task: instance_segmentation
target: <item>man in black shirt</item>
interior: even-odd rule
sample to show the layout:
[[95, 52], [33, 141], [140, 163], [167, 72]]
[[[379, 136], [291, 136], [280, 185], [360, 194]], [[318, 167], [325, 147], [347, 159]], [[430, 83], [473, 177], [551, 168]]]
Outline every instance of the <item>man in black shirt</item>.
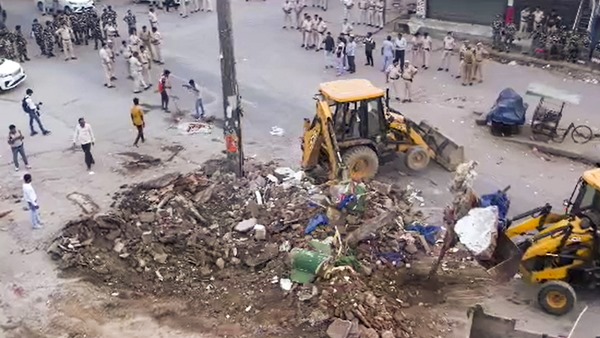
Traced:
[[335, 46], [335, 42], [332, 36], [331, 37], [331, 32], [327, 32], [325, 38], [323, 42], [325, 51], [325, 67], [326, 69], [335, 67], [334, 66], [334, 54], [333, 56]]
[[374, 68], [373, 55], [373, 51], [376, 47], [376, 43], [372, 37], [372, 33], [370, 32], [369, 32], [365, 41], [365, 47], [366, 61], [365, 65], [369, 65]]

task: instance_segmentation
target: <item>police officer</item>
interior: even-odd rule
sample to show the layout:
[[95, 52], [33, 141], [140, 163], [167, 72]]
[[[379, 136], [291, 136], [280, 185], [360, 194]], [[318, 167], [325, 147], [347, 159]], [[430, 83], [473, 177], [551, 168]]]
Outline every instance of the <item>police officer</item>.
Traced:
[[312, 21], [310, 15], [306, 14], [305, 13], [304, 19], [302, 23], [302, 43], [301, 47], [306, 49], [307, 51], [310, 47], [311, 43]]
[[368, 23], [367, 18], [368, 5], [368, 1], [366, 0], [359, 0], [358, 2], [359, 18], [358, 23], [359, 25], [364, 24], [366, 25]]
[[152, 30], [151, 38], [151, 42], [153, 50], [152, 54], [153, 56], [153, 60], [159, 64], [163, 64], [164, 62], [162, 58], [162, 36], [158, 30], [157, 31], [157, 27], [153, 27]]
[[462, 71], [462, 85], [464, 86], [468, 85], [473, 86], [473, 65], [475, 58], [471, 45], [467, 45], [463, 53], [463, 61], [461, 69]]
[[31, 30], [35, 39], [36, 43], [40, 49], [42, 55], [47, 55], [44, 40], [44, 29], [42, 25], [38, 22], [38, 19], [34, 19], [33, 21]]
[[316, 51], [324, 50], [323, 49], [323, 43], [327, 29], [327, 25], [321, 16], [320, 18], [319, 16], [316, 31], [317, 29], [317, 34]]
[[114, 88], [112, 81], [114, 77], [114, 72], [113, 63], [111, 58], [111, 54], [110, 50], [104, 42], [99, 50], [99, 54], [105, 77], [105, 81], [104, 86], [108, 88]]
[[141, 72], [143, 82], [147, 84], [148, 84], [148, 88], [151, 86], [150, 81], [151, 58], [151, 57], [150, 53], [146, 47], [142, 45], [138, 48], [140, 49], [139, 56], [138, 58], [142, 65], [142, 74]]
[[376, 14], [375, 19], [376, 17], [375, 27], [382, 28], [384, 24], [383, 20], [383, 16], [385, 8], [385, 4], [383, 0], [378, 0], [376, 4]]
[[294, 5], [294, 10], [296, 18], [296, 27], [297, 31], [302, 29], [303, 18], [302, 13], [305, 7], [301, 0], [296, 0], [295, 4]]
[[514, 23], [507, 24], [504, 30], [504, 44], [503, 48], [505, 52], [510, 52], [511, 49], [514, 41], [517, 30], [516, 25], [515, 27]]
[[55, 41], [55, 31], [51, 21], [46, 21], [46, 27], [44, 28], [43, 35], [43, 41], [45, 48], [44, 48], [46, 53], [44, 54], [49, 58], [56, 56], [53, 53]]
[[293, 6], [290, 0], [285, 0], [285, 1], [282, 8], [284, 15], [284, 20], [283, 29], [287, 29], [288, 26], [293, 28], [292, 17]]
[[315, 48], [318, 52], [320, 44], [318, 29], [319, 21], [319, 17], [316, 13], [311, 21], [311, 44], [310, 48]]
[[492, 29], [492, 34], [493, 41], [492, 48], [494, 49], [501, 50], [502, 48], [501, 43], [502, 45], [502, 32], [504, 27], [504, 23], [500, 15], [496, 15], [496, 17], [494, 21], [493, 21], [491, 25]]
[[133, 93], [140, 93], [142, 88], [145, 90], [149, 89], [151, 87], [146, 83], [145, 83], [142, 77], [143, 66], [139, 59], [139, 54], [136, 50], [129, 59], [130, 72], [131, 72], [133, 79]]
[[21, 30], [21, 26], [17, 25], [15, 28], [14, 37], [15, 35], [15, 43], [17, 55], [20, 62], [31, 61], [28, 57], [27, 46], [27, 41], [23, 34]]
[[146, 50], [150, 55], [150, 59], [148, 60], [153, 60], [153, 57], [151, 45], [151, 32], [146, 28], [148, 27], [144, 25], [139, 33], [139, 37], [143, 46], [144, 46]]
[[475, 59], [474, 61], [473, 76], [473, 81], [478, 81], [479, 83], [483, 82], [483, 76], [482, 74], [483, 64], [485, 57], [488, 53], [484, 48], [482, 43], [478, 42], [474, 51], [474, 55]]
[[376, 5], [376, 1], [374, 0], [368, 0], [367, 3], [367, 24], [369, 27], [373, 27], [375, 22]]
[[66, 25], [68, 24], [63, 24], [55, 33], [61, 39], [64, 53], [65, 57], [65, 61], [68, 61], [69, 59], [73, 60], [77, 59], [74, 54], [73, 47], [73, 38], [74, 34], [71, 28]]
[[135, 14], [134, 16], [129, 8], [127, 11], [127, 14], [123, 17], [123, 21], [127, 24], [128, 30], [129, 31], [133, 30], [131, 29], [136, 29], [136, 22], [137, 22]]
[[100, 17], [94, 12], [95, 13], [91, 13], [89, 20], [87, 24], [87, 29], [91, 33], [91, 37], [94, 41], [94, 49], [97, 50], [98, 48], [98, 42], [103, 45], [103, 39], [104, 41], [102, 30], [100, 19]]

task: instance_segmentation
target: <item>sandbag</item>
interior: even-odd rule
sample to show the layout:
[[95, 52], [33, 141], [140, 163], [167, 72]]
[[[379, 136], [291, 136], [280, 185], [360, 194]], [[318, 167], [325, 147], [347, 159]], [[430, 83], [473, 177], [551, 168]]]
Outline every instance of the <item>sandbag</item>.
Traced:
[[487, 260], [491, 259], [496, 246], [498, 234], [498, 209], [495, 205], [484, 208], [474, 208], [470, 210], [468, 214], [457, 221], [454, 229], [461, 243], [474, 255], [476, 259], [483, 260]]

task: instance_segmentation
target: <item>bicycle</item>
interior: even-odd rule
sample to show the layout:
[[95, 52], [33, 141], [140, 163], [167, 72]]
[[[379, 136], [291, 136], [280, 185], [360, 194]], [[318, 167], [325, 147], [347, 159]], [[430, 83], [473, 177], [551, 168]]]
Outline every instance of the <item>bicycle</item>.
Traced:
[[[592, 140], [595, 136], [591, 128], [585, 125], [580, 125], [576, 126], [572, 122], [566, 129], [558, 128], [552, 136], [551, 140], [557, 143], [562, 143], [570, 132], [571, 139], [578, 144], [584, 144]], [[564, 133], [560, 134], [564, 129]]]

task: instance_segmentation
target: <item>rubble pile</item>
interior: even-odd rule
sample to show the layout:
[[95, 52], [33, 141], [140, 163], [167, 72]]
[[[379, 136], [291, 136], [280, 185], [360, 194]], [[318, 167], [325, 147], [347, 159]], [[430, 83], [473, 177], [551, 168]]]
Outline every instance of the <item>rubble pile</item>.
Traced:
[[[187, 174], [171, 174], [130, 187], [125, 187], [114, 196], [113, 208], [110, 212], [68, 223], [47, 251], [64, 271], [86, 276], [89, 280], [115, 288], [163, 296], [196, 296], [213, 292], [207, 285], [223, 279], [237, 285], [231, 287], [260, 304], [259, 295], [252, 290], [270, 288], [281, 294], [294, 294], [299, 303], [307, 306], [297, 310], [305, 316], [297, 320], [298, 324], [308, 322], [314, 326], [333, 317], [358, 321], [362, 327], [380, 332], [404, 326], [407, 319], [397, 315], [400, 302], [381, 296], [376, 298], [363, 280], [380, 270], [393, 269], [410, 264], [411, 257], [427, 245], [425, 240], [404, 230], [404, 225], [417, 222], [420, 214], [411, 210], [411, 195], [415, 194], [377, 181], [367, 185], [350, 182], [336, 185], [314, 185], [300, 172], [278, 167], [275, 163], [247, 163], [246, 176], [243, 180], [221, 172], [222, 162], [212, 161], [205, 164], [202, 170]], [[314, 250], [315, 246], [326, 251], [329, 258], [315, 273], [316, 281], [313, 285], [297, 283], [290, 271], [295, 268], [292, 255], [299, 250]], [[239, 312], [250, 309], [246, 305], [239, 305]], [[249, 276], [243, 284], [239, 276]], [[229, 304], [229, 311], [237, 308]]]

